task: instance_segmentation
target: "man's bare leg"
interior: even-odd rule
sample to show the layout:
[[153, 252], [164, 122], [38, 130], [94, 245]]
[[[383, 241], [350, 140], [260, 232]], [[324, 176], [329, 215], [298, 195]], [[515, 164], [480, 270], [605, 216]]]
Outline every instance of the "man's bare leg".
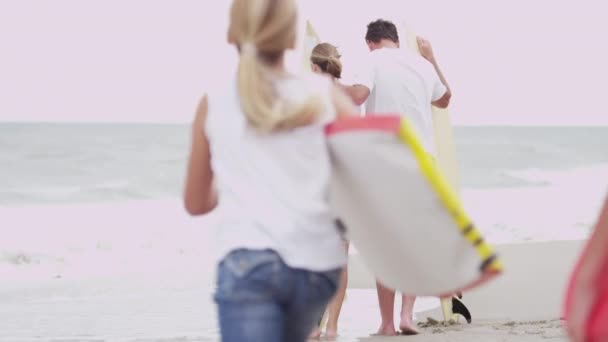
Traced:
[[402, 333], [402, 334], [409, 335], [418, 334], [418, 331], [415, 326], [413, 322], [413, 313], [416, 297], [412, 296], [402, 295], [402, 301], [401, 318], [399, 327]]
[[379, 305], [381, 314], [381, 318], [382, 322], [377, 334], [384, 336], [393, 336], [397, 335], [394, 326], [394, 306], [395, 292], [392, 290], [384, 286], [377, 281], [376, 283], [378, 296]]
[[[338, 334], [338, 322], [341, 310], [344, 300], [347, 288], [348, 274], [347, 267], [345, 267], [341, 274], [340, 285], [336, 294], [329, 304], [328, 309], [328, 319], [326, 327], [326, 337], [330, 339], [335, 339]], [[349, 243], [346, 241], [345, 246], [346, 251], [348, 254]]]

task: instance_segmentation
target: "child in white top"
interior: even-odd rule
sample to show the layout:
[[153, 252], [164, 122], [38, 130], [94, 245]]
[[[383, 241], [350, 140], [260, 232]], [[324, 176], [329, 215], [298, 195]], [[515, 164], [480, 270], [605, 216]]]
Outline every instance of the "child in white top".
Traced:
[[[310, 60], [312, 70], [317, 73], [328, 75], [339, 87], [339, 81], [342, 75], [342, 68], [341, 57], [336, 47], [328, 43], [320, 43], [313, 48]], [[340, 285], [335, 296], [330, 302], [327, 309], [327, 317], [325, 337], [328, 339], [335, 339], [338, 335], [338, 323], [341, 310], [345, 298], [348, 279], [347, 267], [344, 267], [340, 279]], [[311, 338], [315, 339], [321, 337], [321, 325], [311, 333]], [[344, 235], [346, 229], [341, 221], [337, 220], [336, 224], [340, 227]], [[349, 242], [344, 238], [344, 248], [348, 254]]]

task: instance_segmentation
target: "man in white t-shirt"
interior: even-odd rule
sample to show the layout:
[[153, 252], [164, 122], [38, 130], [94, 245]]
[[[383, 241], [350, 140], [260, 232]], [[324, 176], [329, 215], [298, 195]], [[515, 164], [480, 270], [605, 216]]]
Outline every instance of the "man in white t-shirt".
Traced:
[[[429, 42], [421, 38], [417, 38], [422, 57], [407, 49], [399, 49], [399, 38], [395, 25], [389, 21], [378, 19], [367, 26], [366, 42], [371, 52], [366, 68], [360, 74], [354, 85], [342, 87], [359, 106], [366, 102], [366, 111], [368, 115], [397, 113], [406, 117], [414, 127], [423, 145], [429, 154], [435, 155], [431, 104], [443, 109], [448, 106], [451, 98], [451, 91], [438, 66]], [[383, 335], [395, 335], [393, 316], [395, 292], [377, 282], [377, 289], [382, 321], [378, 334]], [[400, 327], [402, 334], [416, 334], [417, 330], [413, 323], [413, 309], [415, 297], [403, 296]]]

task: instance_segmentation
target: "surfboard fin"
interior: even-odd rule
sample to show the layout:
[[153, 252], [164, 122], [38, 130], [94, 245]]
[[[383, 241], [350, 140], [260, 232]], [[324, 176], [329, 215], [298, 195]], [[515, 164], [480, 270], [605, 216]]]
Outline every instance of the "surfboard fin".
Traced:
[[469, 310], [459, 298], [460, 297], [462, 297], [461, 293], [459, 296], [456, 296], [452, 297], [452, 313], [456, 315], [457, 314], [463, 316], [469, 324], [472, 322], [472, 317]]

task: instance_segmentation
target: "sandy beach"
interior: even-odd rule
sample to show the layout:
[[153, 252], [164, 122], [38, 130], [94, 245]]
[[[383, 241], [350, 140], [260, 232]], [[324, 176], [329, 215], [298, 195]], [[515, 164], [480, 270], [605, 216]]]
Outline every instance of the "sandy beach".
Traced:
[[[0, 341], [13, 342], [70, 342], [219, 341], [215, 307], [211, 299], [215, 271], [214, 234], [215, 216], [193, 219], [186, 216], [177, 201], [161, 201], [11, 208], [0, 208], [0, 217], [11, 225], [0, 225], [1, 242], [4, 247], [0, 257]], [[436, 325], [421, 328], [423, 334], [413, 337], [372, 337], [380, 322], [373, 277], [365, 267], [353, 247], [350, 262], [349, 288], [340, 320], [340, 341], [526, 341], [565, 340], [559, 319], [565, 283], [582, 245], [580, 241], [556, 241], [552, 242], [522, 242], [496, 245], [505, 265], [505, 273], [487, 285], [465, 294], [464, 300], [472, 312], [473, 323], [447, 327]], [[417, 321], [423, 323], [430, 317], [440, 321], [439, 303], [436, 298], [419, 298], [415, 308]]]
[[373, 342], [388, 341], [402, 341], [425, 342], [446, 341], [463, 342], [500, 341], [567, 341], [564, 335], [560, 322], [553, 320], [530, 321], [523, 322], [492, 320], [485, 321], [481, 320], [468, 327], [435, 327], [422, 330], [422, 334], [417, 336], [410, 337], [403, 336], [392, 338], [384, 338], [372, 337], [359, 339], [359, 341]]
[[[0, 287], [0, 341], [131, 341], [219, 341], [214, 308], [211, 298], [213, 269], [207, 266], [201, 267], [191, 264], [169, 270], [124, 273], [119, 275], [82, 279], [62, 277], [33, 282], [14, 283], [2, 282]], [[428, 324], [428, 317], [439, 320], [442, 314], [437, 310], [438, 300], [431, 298], [422, 298], [416, 304], [416, 319], [421, 325], [421, 334], [413, 337], [370, 337], [379, 324], [379, 314], [374, 290], [370, 288], [374, 280], [361, 264], [356, 255], [351, 258], [351, 285], [340, 322], [341, 337], [337, 341], [473, 341], [565, 341], [559, 314], [566, 278], [582, 244], [577, 241], [559, 242], [539, 242], [497, 246], [506, 266], [505, 274], [487, 286], [465, 294], [465, 301], [473, 315], [473, 324], [460, 323], [456, 325]]]
[[[582, 246], [581, 241], [562, 241], [558, 242], [542, 242], [501, 245], [497, 247], [505, 264], [506, 272], [499, 278], [487, 285], [466, 294], [464, 299], [473, 316], [473, 323], [469, 325], [462, 319], [460, 324], [448, 326], [438, 322], [442, 317], [438, 309], [417, 313], [417, 318], [422, 334], [414, 337], [404, 336], [393, 338], [370, 337], [358, 339], [362, 341], [383, 341], [387, 340], [422, 341], [542, 341], [550, 340], [561, 341], [567, 340], [563, 330], [560, 315], [562, 300], [569, 272]], [[354, 286], [367, 287], [373, 280], [369, 278], [364, 269], [357, 268], [357, 260], [351, 269], [361, 283], [353, 283]]]

